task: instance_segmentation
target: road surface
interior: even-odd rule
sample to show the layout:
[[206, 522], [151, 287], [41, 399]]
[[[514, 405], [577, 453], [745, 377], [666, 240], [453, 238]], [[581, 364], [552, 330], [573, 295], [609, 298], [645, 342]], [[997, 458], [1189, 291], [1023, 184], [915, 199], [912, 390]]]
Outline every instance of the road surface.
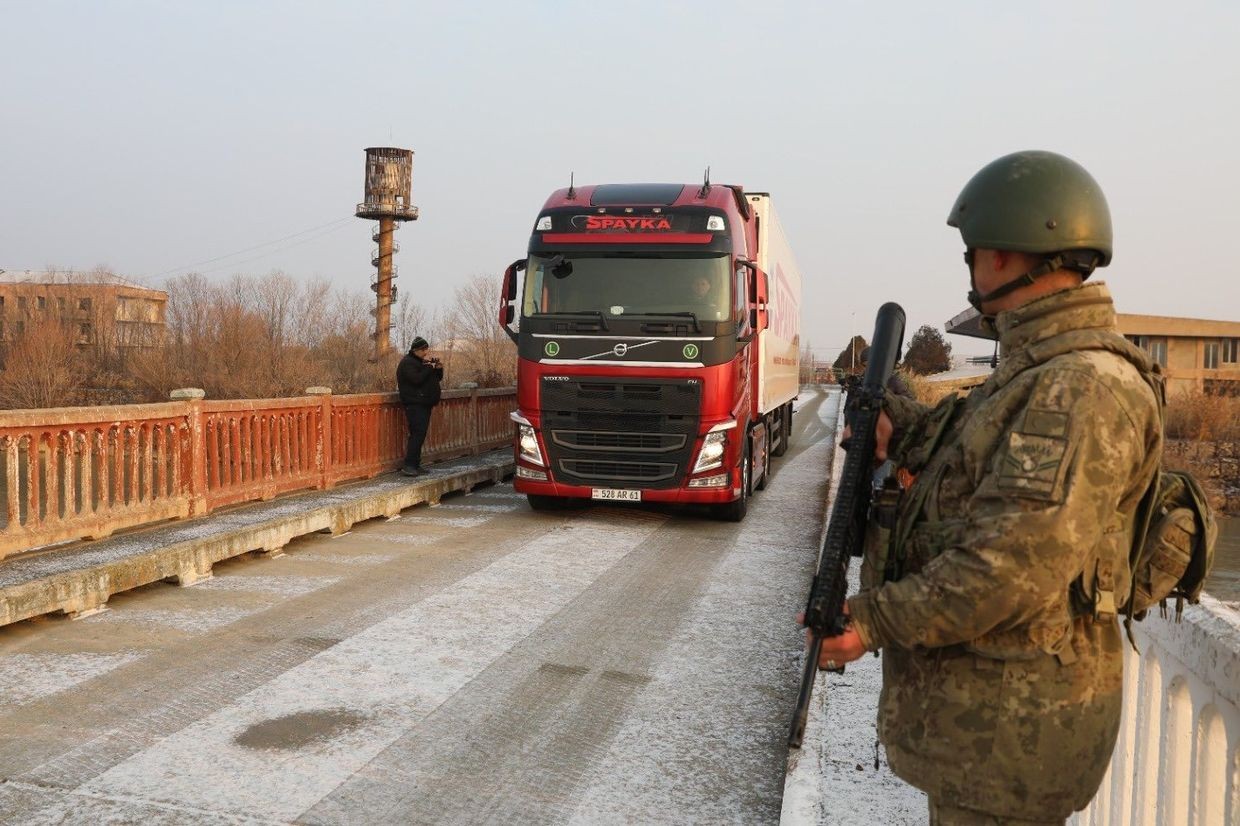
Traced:
[[800, 636], [794, 622], [817, 554], [838, 396], [803, 397], [791, 449], [740, 525], [717, 522], [694, 510], [610, 506], [537, 514], [506, 484], [407, 511], [397, 520], [372, 520], [339, 537], [316, 535], [294, 541], [278, 559], [244, 558], [216, 565], [214, 578], [189, 589], [159, 583], [112, 598], [108, 612], [77, 621], [47, 616], [0, 630], [0, 823], [477, 823], [777, 822], [786, 762], [785, 737], [799, 675]]

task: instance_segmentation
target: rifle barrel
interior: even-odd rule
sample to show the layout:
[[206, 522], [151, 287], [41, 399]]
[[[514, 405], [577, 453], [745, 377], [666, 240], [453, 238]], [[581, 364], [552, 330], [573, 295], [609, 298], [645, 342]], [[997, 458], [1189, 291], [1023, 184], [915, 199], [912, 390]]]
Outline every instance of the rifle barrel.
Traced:
[[861, 555], [870, 501], [876, 439], [876, 429], [886, 386], [899, 356], [904, 334], [905, 314], [898, 304], [888, 302], [879, 308], [869, 358], [859, 391], [846, 401], [853, 412], [853, 429], [838, 488], [835, 492], [826, 534], [805, 610], [805, 625], [811, 633], [797, 704], [790, 729], [789, 746], [798, 749], [802, 742], [823, 639], [843, 633], [847, 625], [844, 610], [847, 588], [847, 571], [850, 557]]

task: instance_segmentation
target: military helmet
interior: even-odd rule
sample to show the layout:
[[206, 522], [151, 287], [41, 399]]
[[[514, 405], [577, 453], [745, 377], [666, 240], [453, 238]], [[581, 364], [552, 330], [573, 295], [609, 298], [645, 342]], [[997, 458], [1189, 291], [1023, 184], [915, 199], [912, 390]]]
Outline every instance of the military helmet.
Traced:
[[1107, 266], [1112, 258], [1112, 229], [1110, 213], [1104, 194], [1094, 178], [1081, 166], [1067, 157], [1047, 151], [1030, 150], [1010, 154], [991, 162], [973, 176], [958, 196], [947, 219], [948, 225], [959, 228], [966, 247], [1016, 251], [1037, 254], [1077, 251], [1094, 251], [1092, 266]]

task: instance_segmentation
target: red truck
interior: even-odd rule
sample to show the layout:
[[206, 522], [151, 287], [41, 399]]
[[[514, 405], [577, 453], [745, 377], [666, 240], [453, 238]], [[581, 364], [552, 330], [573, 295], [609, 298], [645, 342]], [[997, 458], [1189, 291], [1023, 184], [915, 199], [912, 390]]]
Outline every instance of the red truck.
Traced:
[[509, 265], [504, 276], [498, 320], [518, 346], [515, 486], [536, 510], [570, 499], [707, 504], [723, 519], [742, 520], [752, 491], [766, 486], [770, 458], [788, 450], [793, 402], [798, 392], [800, 275], [767, 194], [707, 183], [701, 184], [614, 184], [572, 187], [554, 192], [537, 215], [526, 258]]

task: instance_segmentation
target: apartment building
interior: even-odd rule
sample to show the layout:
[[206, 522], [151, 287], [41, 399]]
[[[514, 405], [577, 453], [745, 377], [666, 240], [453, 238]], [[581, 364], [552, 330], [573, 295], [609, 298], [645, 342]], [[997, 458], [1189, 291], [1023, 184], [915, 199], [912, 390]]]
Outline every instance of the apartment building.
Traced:
[[108, 273], [0, 271], [0, 345], [13, 342], [35, 323], [54, 319], [70, 327], [77, 345], [87, 347], [101, 344], [122, 350], [155, 346], [161, 341], [165, 328], [166, 292], [144, 287]]
[[1205, 392], [1217, 394], [1240, 395], [1240, 321], [1227, 321], [1148, 315], [1118, 314], [1119, 330], [1130, 340], [1148, 352], [1153, 360], [1162, 366], [1166, 375], [1169, 396], [1181, 392]]
[[[1119, 313], [1118, 320], [1119, 332], [1143, 349], [1161, 366], [1166, 377], [1169, 397], [1184, 392], [1205, 392], [1215, 394], [1240, 395], [1240, 321], [1229, 321]], [[980, 338], [989, 338], [979, 325], [980, 314], [969, 308], [946, 323], [945, 328], [948, 333]]]

